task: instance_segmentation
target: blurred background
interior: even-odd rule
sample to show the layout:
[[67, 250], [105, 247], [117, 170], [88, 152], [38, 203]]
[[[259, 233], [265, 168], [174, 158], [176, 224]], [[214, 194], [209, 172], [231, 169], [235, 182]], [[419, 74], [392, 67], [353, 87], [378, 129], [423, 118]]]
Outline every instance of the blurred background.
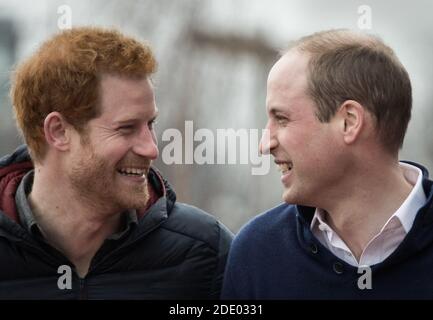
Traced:
[[[331, 28], [347, 28], [359, 30], [365, 11], [357, 12], [364, 4], [371, 8], [371, 28], [363, 31], [379, 35], [393, 48], [411, 76], [414, 101], [412, 118], [400, 158], [420, 162], [433, 171], [433, 131], [432, 88], [433, 70], [431, 61], [433, 50], [433, 2], [429, 0], [397, 1], [309, 0], [131, 0], [125, 1], [101, 0], [89, 1], [79, 0], [67, 1], [45, 0], [0, 0], [0, 155], [10, 153], [22, 142], [15, 126], [9, 96], [10, 76], [15, 64], [27, 57], [48, 37], [57, 32], [64, 23], [65, 13], [70, 15], [72, 26], [93, 25], [118, 28], [128, 34], [149, 42], [154, 49], [159, 63], [159, 71], [155, 76], [157, 104], [161, 114], [156, 128], [161, 152], [168, 143], [161, 140], [163, 129], [176, 128], [184, 134], [185, 120], [194, 120], [194, 129], [207, 128], [216, 133], [216, 129], [262, 129], [266, 124], [265, 104], [267, 72], [278, 57], [278, 51], [286, 47], [289, 42], [310, 33]], [[215, 215], [234, 232], [252, 217], [280, 203], [282, 190], [276, 166], [271, 164], [270, 174], [260, 176], [251, 174], [251, 165], [213, 165], [179, 164], [166, 165], [159, 159], [156, 164], [173, 186], [180, 200], [197, 206]]]

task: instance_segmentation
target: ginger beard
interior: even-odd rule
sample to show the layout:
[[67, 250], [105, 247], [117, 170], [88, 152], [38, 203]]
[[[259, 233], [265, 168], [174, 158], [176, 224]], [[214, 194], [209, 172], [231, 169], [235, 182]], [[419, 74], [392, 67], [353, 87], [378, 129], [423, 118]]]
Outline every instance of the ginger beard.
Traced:
[[68, 177], [75, 192], [80, 198], [94, 206], [100, 208], [105, 208], [110, 211], [122, 211], [130, 209], [137, 209], [145, 207], [149, 199], [148, 187], [146, 178], [141, 182], [133, 181], [128, 181], [129, 177], [123, 176], [118, 172], [118, 168], [133, 167], [147, 168], [144, 176], [146, 177], [149, 169], [151, 161], [136, 156], [132, 157], [125, 156], [116, 166], [112, 164], [104, 158], [95, 153], [94, 148], [89, 144], [83, 144], [83, 149], [79, 156], [74, 160], [68, 173]]

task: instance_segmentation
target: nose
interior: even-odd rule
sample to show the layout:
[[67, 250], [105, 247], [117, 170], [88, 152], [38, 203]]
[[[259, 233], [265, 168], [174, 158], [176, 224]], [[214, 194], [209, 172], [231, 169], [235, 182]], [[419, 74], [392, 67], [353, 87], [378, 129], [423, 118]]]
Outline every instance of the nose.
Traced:
[[153, 160], [157, 159], [159, 154], [155, 132], [146, 125], [141, 132], [137, 137], [133, 147], [133, 152], [136, 154], [148, 159]]
[[263, 133], [259, 146], [259, 150], [262, 155], [265, 155], [271, 153], [274, 148], [278, 145], [278, 143], [273, 133], [273, 130], [271, 130], [269, 123], [268, 123]]

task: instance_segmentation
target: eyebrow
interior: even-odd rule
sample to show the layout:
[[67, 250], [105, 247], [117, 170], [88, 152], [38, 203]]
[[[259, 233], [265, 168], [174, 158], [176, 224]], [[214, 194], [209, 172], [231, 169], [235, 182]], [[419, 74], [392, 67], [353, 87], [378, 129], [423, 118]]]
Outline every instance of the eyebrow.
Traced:
[[[118, 125], [128, 124], [131, 123], [136, 122], [141, 120], [142, 119], [134, 118], [129, 118], [127, 119], [117, 120], [113, 122], [113, 124]], [[154, 121], [159, 115], [159, 111], [157, 108], [153, 116], [147, 121], [149, 122]]]
[[292, 113], [291, 111], [286, 109], [287, 110], [283, 110], [277, 107], [274, 106], [269, 109], [269, 114], [274, 115], [278, 114], [276, 113], [281, 113], [289, 115]]

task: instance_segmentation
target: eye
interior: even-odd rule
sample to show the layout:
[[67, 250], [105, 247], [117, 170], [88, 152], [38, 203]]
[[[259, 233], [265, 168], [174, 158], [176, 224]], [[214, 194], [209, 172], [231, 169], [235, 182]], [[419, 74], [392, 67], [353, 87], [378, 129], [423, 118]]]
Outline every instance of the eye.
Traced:
[[275, 115], [275, 119], [279, 125], [284, 125], [288, 123], [289, 119], [286, 117], [279, 115]]
[[120, 127], [119, 126], [118, 131], [121, 131], [123, 133], [129, 133], [133, 131], [135, 127], [134, 125], [125, 125]]
[[156, 119], [152, 119], [152, 120], [148, 122], [148, 127], [151, 129], [153, 129], [155, 125], [156, 123], [157, 125], [157, 121]]

